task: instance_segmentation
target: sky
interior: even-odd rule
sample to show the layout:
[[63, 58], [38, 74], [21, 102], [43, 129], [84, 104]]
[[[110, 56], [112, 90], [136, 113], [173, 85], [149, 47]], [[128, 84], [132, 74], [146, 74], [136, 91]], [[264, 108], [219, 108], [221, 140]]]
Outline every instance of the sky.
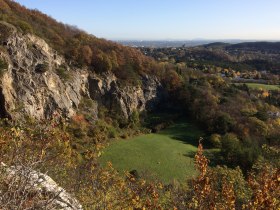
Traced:
[[164, 39], [177, 40], [208, 39], [232, 39], [265, 40], [280, 40], [280, 0], [78, 0], [15, 0], [26, 7], [39, 10], [64, 23], [77, 26], [82, 29], [98, 37], [114, 40], [166, 40]]

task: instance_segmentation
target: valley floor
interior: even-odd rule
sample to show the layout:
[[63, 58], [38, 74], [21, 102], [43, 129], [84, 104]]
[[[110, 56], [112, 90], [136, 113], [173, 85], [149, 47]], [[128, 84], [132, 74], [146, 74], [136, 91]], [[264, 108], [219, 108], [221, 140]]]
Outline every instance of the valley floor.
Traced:
[[175, 180], [181, 182], [196, 175], [196, 171], [194, 167], [194, 156], [196, 152], [199, 138], [205, 134], [190, 122], [182, 121], [174, 124], [168, 128], [158, 133], [155, 133], [138, 136], [127, 140], [118, 140], [112, 143], [104, 150], [102, 155], [100, 158], [100, 162], [104, 165], [108, 162], [112, 163], [114, 168], [121, 172], [135, 170], [142, 176], [147, 179], [151, 179], [156, 178], [165, 183], [169, 183]]

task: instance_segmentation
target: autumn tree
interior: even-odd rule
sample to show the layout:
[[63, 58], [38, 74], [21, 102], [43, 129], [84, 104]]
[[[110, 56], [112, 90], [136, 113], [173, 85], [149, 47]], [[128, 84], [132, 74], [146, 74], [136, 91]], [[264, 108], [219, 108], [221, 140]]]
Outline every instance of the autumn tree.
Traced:
[[80, 50], [80, 57], [79, 59], [80, 63], [88, 65], [91, 64], [93, 53], [91, 49], [88, 45], [84, 45], [86, 46], [82, 46]]

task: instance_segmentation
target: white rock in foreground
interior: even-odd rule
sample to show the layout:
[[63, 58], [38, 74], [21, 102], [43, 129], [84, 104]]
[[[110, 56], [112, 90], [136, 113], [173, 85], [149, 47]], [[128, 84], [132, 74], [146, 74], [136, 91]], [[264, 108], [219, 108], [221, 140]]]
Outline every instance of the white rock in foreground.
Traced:
[[58, 186], [54, 180], [48, 176], [44, 174], [31, 169], [25, 168], [20, 166], [18, 167], [13, 166], [9, 167], [1, 162], [0, 167], [2, 171], [4, 169], [8, 181], [17, 179], [24, 180], [26, 185], [25, 189], [29, 189], [30, 191], [34, 191], [40, 194], [45, 195], [50, 195], [53, 197], [49, 201], [48, 206], [52, 206], [51, 210], [52, 209], [69, 210], [83, 210], [82, 205], [74, 198], [62, 188]]

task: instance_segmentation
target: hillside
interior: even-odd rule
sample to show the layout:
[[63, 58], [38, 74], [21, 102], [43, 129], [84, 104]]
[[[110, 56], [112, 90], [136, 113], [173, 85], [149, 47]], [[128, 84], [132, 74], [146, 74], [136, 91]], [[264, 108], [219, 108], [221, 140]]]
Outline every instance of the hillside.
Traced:
[[12, 1], [0, 0], [0, 40], [1, 46], [0, 50], [2, 79], [1, 90], [2, 101], [1, 106], [1, 116], [11, 118], [21, 118], [26, 115], [39, 119], [49, 118], [56, 113], [64, 117], [71, 117], [78, 111], [81, 101], [89, 99], [94, 104], [91, 110], [94, 119], [98, 118], [98, 109], [104, 107], [113, 113], [127, 119], [133, 111], [141, 111], [148, 107], [152, 107], [161, 86], [159, 81], [153, 74], [158, 68], [156, 62], [142, 54], [138, 50], [120, 45], [103, 39], [99, 39], [80, 30], [58, 22], [36, 10], [29, 10]]
[[63, 209], [67, 210], [88, 209], [194, 209], [278, 209], [280, 203], [279, 174], [280, 110], [279, 43], [246, 43], [233, 45], [224, 43], [216, 43], [188, 48], [184, 46], [176, 48], [132, 48], [98, 38], [72, 26], [63, 24], [36, 10], [30, 10], [11, 0], [0, 0], [0, 187], [0, 209]]
[[170, 48], [153, 48], [151, 51], [151, 48], [138, 48], [147, 55], [148, 55], [156, 59], [161, 58], [161, 59], [172, 58], [178, 63], [182, 62], [186, 62], [190, 64], [195, 63], [201, 66], [208, 66], [206, 65], [230, 69], [242, 72], [248, 71], [252, 71], [256, 70], [260, 72], [264, 71], [273, 73], [274, 74], [279, 74], [280, 68], [279, 57], [280, 50], [280, 46], [279, 42], [247, 42], [236, 44], [232, 44], [220, 42], [215, 42], [209, 44], [192, 47], [179, 47], [174, 49]]
[[279, 53], [280, 51], [280, 42], [245, 42], [243, 43], [235, 44], [228, 46], [225, 47], [226, 50], [245, 50], [256, 51], [260, 51], [270, 53]]
[[0, 20], [7, 22], [13, 25], [24, 34], [31, 33], [43, 39], [61, 55], [65, 57], [71, 64], [80, 67], [87, 66], [91, 71], [100, 72], [111, 71], [115, 73], [118, 78], [122, 79], [126, 82], [134, 84], [139, 80], [139, 75], [155, 70], [155, 64], [153, 60], [143, 55], [137, 50], [106, 40], [97, 38], [75, 27], [60, 23], [48, 16], [36, 10], [29, 10], [13, 1], [7, 0], [0, 0]]

